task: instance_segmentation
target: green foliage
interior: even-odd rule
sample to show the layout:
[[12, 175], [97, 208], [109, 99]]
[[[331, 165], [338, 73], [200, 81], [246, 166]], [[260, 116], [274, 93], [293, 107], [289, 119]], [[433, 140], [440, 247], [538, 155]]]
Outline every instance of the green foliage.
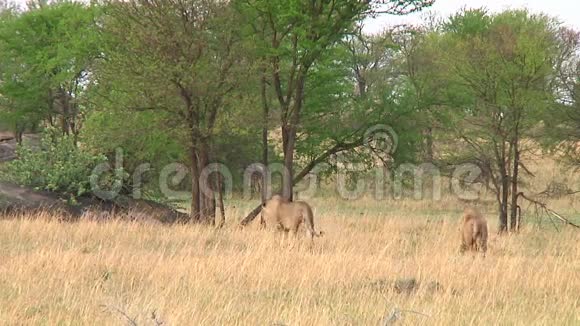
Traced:
[[[107, 18], [103, 29], [106, 39], [104, 50], [107, 60], [103, 61], [96, 72], [101, 82], [98, 95], [115, 104], [118, 110], [138, 111], [149, 110], [163, 117], [166, 131], [174, 130], [183, 136], [183, 141], [191, 141], [189, 131], [201, 136], [210, 137], [217, 118], [216, 114], [223, 106], [224, 98], [239, 82], [229, 76], [243, 67], [236, 64], [238, 58], [233, 13], [227, 3], [190, 0], [183, 3], [161, 2], [153, 4], [149, 2], [136, 0], [130, 3], [116, 2], [106, 7]], [[175, 14], [183, 9], [182, 5], [192, 9], [184, 16]], [[114, 103], [120, 98], [122, 102]]]
[[[244, 97], [239, 97], [235, 103], [230, 103], [223, 113], [221, 118], [214, 131], [215, 135], [213, 146], [214, 157], [215, 161], [225, 164], [231, 170], [234, 180], [234, 187], [241, 190], [243, 173], [247, 167], [254, 163], [261, 162], [261, 157], [262, 145], [260, 141], [262, 124], [261, 120], [262, 112], [256, 108], [260, 107], [257, 94], [253, 93], [260, 89], [256, 84], [249, 84], [256, 87], [249, 90]], [[275, 148], [270, 147], [271, 156], [275, 157], [277, 153]]]
[[92, 152], [104, 154], [112, 159], [118, 149], [122, 150], [123, 156], [123, 164], [126, 171], [133, 172], [140, 164], [151, 164], [151, 170], [145, 176], [154, 181], [162, 167], [170, 163], [183, 163], [187, 161], [186, 154], [187, 147], [177, 133], [162, 129], [165, 118], [163, 113], [156, 113], [151, 111], [135, 112], [119, 109], [115, 107], [104, 106], [100, 109], [93, 111], [87, 118], [80, 136], [81, 143]]
[[17, 149], [18, 159], [7, 164], [5, 170], [5, 178], [20, 185], [32, 187], [38, 190], [51, 191], [73, 197], [86, 195], [91, 191], [90, 176], [94, 168], [99, 164], [108, 162], [104, 155], [96, 155], [83, 150], [76, 146], [72, 136], [58, 137], [54, 131], [50, 131], [43, 134], [39, 148], [29, 144], [24, 144]]
[[508, 10], [494, 15], [483, 10], [465, 10], [454, 15], [438, 30], [433, 31], [427, 39], [426, 47], [436, 53], [438, 60], [432, 62], [438, 77], [433, 81], [447, 86], [448, 92], [440, 92], [437, 118], [440, 128], [439, 132], [445, 143], [450, 145], [444, 159], [449, 163], [475, 163], [482, 169], [489, 184], [496, 193], [500, 214], [500, 231], [508, 229], [508, 209], [511, 217], [510, 229], [517, 228], [519, 188], [531, 174], [527, 171], [525, 162], [535, 150], [534, 141], [546, 138], [543, 126], [552, 124], [556, 115], [545, 114], [559, 106], [558, 69], [566, 64], [561, 49], [565, 47], [558, 34], [559, 24], [555, 19], [541, 14], [533, 14], [526, 10]]
[[[420, 118], [424, 113], [417, 109], [414, 96], [399, 78], [402, 77], [392, 71], [399, 69], [396, 59], [400, 54], [390, 39], [390, 35], [385, 35], [370, 37], [361, 35], [353, 44], [342, 43], [330, 49], [313, 68], [307, 84], [306, 96], [300, 132], [300, 142], [296, 145], [298, 160], [307, 162], [337, 144], [358, 144], [351, 148], [347, 148], [343, 151], [351, 163], [365, 163], [368, 168], [376, 166], [378, 160], [377, 155], [382, 156], [392, 164], [416, 162], [422, 129], [426, 127]], [[363, 148], [366, 143], [361, 139], [368, 131], [381, 126], [392, 128], [398, 138], [398, 146], [394, 152], [380, 153]], [[361, 81], [361, 85], [352, 84], [353, 79]], [[370, 53], [362, 49], [374, 48]], [[364, 87], [364, 95], [359, 88]]]
[[98, 7], [72, 2], [58, 2], [20, 13], [12, 12], [0, 16], [0, 79], [0, 92], [2, 96], [0, 104], [0, 115], [4, 121], [8, 121], [16, 129], [30, 128], [43, 120], [47, 121], [62, 116], [67, 125], [62, 128], [68, 132], [80, 123], [79, 119], [86, 107], [85, 89], [89, 81], [89, 67], [99, 54], [99, 36], [96, 29], [95, 21], [98, 15]]
[[448, 21], [444, 23], [444, 31], [466, 38], [474, 37], [483, 34], [489, 27], [492, 20], [488, 13], [485, 9], [470, 9], [472, 10], [463, 11], [455, 14], [449, 17]]
[[545, 128], [546, 134], [541, 141], [545, 148], [555, 152], [568, 163], [576, 169], [580, 168], [580, 148], [577, 143], [580, 142], [580, 55], [580, 32], [567, 28], [560, 28], [557, 36], [560, 43], [559, 52], [562, 59], [557, 72], [556, 82], [559, 96], [557, 100], [557, 105], [552, 107], [544, 113], [545, 119], [543, 120]]
[[[365, 132], [376, 125], [401, 126], [399, 133], [413, 135], [404, 139], [404, 144], [396, 154], [401, 160], [415, 158], [413, 147], [420, 125], [410, 121], [417, 116], [415, 108], [401, 105], [395, 97], [396, 77], [391, 75], [395, 65], [392, 61], [395, 46], [389, 40], [378, 37], [370, 42], [365, 35], [355, 35], [358, 31], [357, 22], [378, 8], [379, 1], [359, 2], [347, 1], [273, 1], [248, 0], [237, 2], [244, 16], [248, 18], [250, 29], [255, 33], [257, 56], [263, 60], [273, 102], [272, 110], [282, 134], [282, 151], [286, 165], [291, 165], [295, 155], [298, 168], [294, 167], [296, 174], [300, 176], [318, 163], [330, 163], [329, 158], [335, 154], [350, 154], [351, 160], [375, 165], [376, 157], [367, 150], [363, 150]], [[385, 11], [401, 13], [428, 5], [428, 1], [385, 1]], [[289, 179], [286, 175], [284, 189], [289, 194]], [[359, 85], [364, 85], [364, 91], [355, 91]], [[354, 44], [345, 41], [352, 39]], [[359, 38], [365, 41], [357, 42]]]
[[441, 39], [446, 45], [446, 54], [438, 64], [444, 69], [452, 70], [455, 74], [446, 78], [460, 96], [451, 94], [454, 98], [447, 100], [448, 106], [455, 114], [447, 116], [452, 119], [455, 133], [473, 140], [495, 142], [510, 141], [534, 136], [534, 129], [542, 119], [548, 118], [542, 114], [555, 104], [550, 80], [554, 75], [554, 65], [558, 59], [558, 46], [555, 35], [556, 22], [546, 16], [530, 14], [526, 11], [508, 11], [495, 15], [488, 15], [481, 11], [475, 10], [456, 15], [448, 22], [448, 32], [443, 35]]

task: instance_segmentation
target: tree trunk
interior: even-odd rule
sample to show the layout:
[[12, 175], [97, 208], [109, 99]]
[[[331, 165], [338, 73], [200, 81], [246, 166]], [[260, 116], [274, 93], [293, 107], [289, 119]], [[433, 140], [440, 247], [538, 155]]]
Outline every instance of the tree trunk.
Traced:
[[433, 129], [432, 127], [428, 127], [425, 131], [425, 143], [426, 149], [425, 153], [426, 157], [425, 158], [428, 163], [433, 163], [434, 159], [434, 150], [433, 133]]
[[23, 135], [25, 131], [25, 126], [21, 124], [17, 123], [16, 125], [15, 132], [15, 138], [18, 145], [22, 145], [23, 139]]
[[518, 187], [519, 167], [520, 158], [518, 132], [516, 126], [516, 134], [515, 139], [513, 145], [514, 153], [513, 172], [511, 182], [512, 189], [511, 190], [511, 203], [510, 226], [510, 231], [515, 232], [519, 231], [518, 197], [519, 197]]
[[70, 98], [69, 102], [71, 115], [70, 120], [70, 124], [71, 132], [73, 136], [74, 144], [76, 146], [78, 146], [80, 131], [82, 127], [82, 123], [79, 120], [78, 114], [79, 114], [78, 106], [75, 100], [71, 98]]
[[500, 223], [499, 232], [504, 233], [508, 231], [508, 209], [509, 187], [509, 177], [506, 175], [502, 175], [502, 192], [500, 206]]
[[200, 180], [199, 177], [204, 169], [209, 165], [209, 148], [205, 140], [203, 140], [200, 145], [199, 156], [198, 154], [199, 169], [198, 182], [202, 182], [205, 184], [200, 184], [199, 187], [204, 190], [199, 192], [200, 200], [200, 216], [199, 221], [205, 224], [215, 224], [215, 213], [216, 209], [215, 200], [215, 196], [214, 192], [212, 188], [212, 182], [210, 181], [213, 176], [209, 176], [207, 180]]
[[192, 221], [198, 221], [200, 217], [200, 203], [199, 198], [200, 200], [199, 177], [199, 171], [196, 147], [192, 145], [191, 150], [190, 148], [191, 154], [191, 180], [192, 186], [191, 193], [192, 191], [191, 210], [190, 217]]
[[282, 128], [283, 136], [284, 158], [284, 166], [282, 188], [282, 195], [286, 200], [292, 201], [293, 197], [293, 170], [294, 152], [296, 136], [296, 129], [292, 126], [286, 126]]
[[499, 218], [499, 233], [504, 233], [508, 231], [508, 210], [509, 188], [509, 176], [507, 171], [506, 162], [505, 148], [505, 144], [502, 144], [502, 154], [501, 158], [499, 162], [500, 177], [501, 183], [501, 193], [499, 205], [499, 209], [500, 213]]
[[358, 96], [361, 98], [366, 98], [366, 93], [367, 87], [366, 82], [361, 76], [357, 77], [357, 86]]
[[286, 112], [286, 123], [282, 124], [283, 143], [284, 155], [284, 167], [282, 191], [283, 197], [291, 201], [293, 200], [293, 195], [294, 177], [293, 170], [295, 146], [297, 133], [297, 128], [300, 121], [300, 115], [304, 98], [304, 89], [306, 78], [306, 72], [303, 71], [297, 81], [294, 102], [291, 112]]
[[[325, 152], [321, 154], [315, 159], [305, 166], [302, 171], [297, 174], [292, 183], [294, 185], [304, 179], [308, 174], [310, 172], [320, 163], [324, 162], [331, 156], [337, 153], [344, 151], [353, 149], [358, 147], [364, 144], [364, 138], [361, 138], [351, 143], [343, 143], [337, 144], [333, 147]], [[240, 223], [243, 227], [249, 223], [254, 220], [256, 216], [260, 213], [262, 205], [260, 204], [251, 211]]]
[[60, 103], [61, 113], [61, 126], [63, 135], [70, 135], [71, 131], [70, 118], [71, 115], [70, 110], [69, 100], [67, 92], [61, 87], [58, 91], [58, 99]]
[[262, 184], [261, 195], [262, 203], [265, 203], [268, 198], [271, 186], [268, 181], [268, 166], [269, 162], [268, 151], [268, 130], [269, 108], [267, 94], [267, 83], [264, 70], [263, 75], [261, 89], [261, 95], [263, 107], [262, 126], [262, 162], [265, 169], [262, 175]]
[[220, 227], [220, 228], [224, 226], [226, 221], [225, 212], [225, 210], [223, 198], [223, 184], [222, 175], [218, 173], [215, 179], [216, 183], [216, 187], [215, 187], [217, 199], [217, 205], [219, 209], [220, 215], [220, 219], [216, 226]]
[[502, 234], [508, 231], [508, 212], [509, 184], [509, 178], [507, 164], [507, 159], [509, 156], [510, 151], [506, 151], [506, 143], [505, 139], [502, 139], [499, 145], [495, 139], [494, 142], [494, 147], [495, 157], [499, 175], [497, 178], [498, 182], [497, 191], [497, 198], [499, 210], [499, 233]]

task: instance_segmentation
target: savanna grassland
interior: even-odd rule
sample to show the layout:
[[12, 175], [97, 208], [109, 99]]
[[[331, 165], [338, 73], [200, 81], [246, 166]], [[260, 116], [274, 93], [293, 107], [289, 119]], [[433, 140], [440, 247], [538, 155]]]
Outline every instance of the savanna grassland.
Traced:
[[[232, 219], [222, 231], [194, 225], [166, 226], [146, 223], [81, 221], [76, 223], [61, 223], [48, 216], [0, 221], [0, 319], [4, 325], [36, 324], [45, 325], [121, 325], [126, 324], [155, 325], [156, 321], [169, 325], [377, 325], [386, 318], [398, 318], [397, 325], [458, 325], [572, 325], [580, 323], [580, 232], [567, 227], [556, 233], [547, 221], [541, 227], [531, 218], [520, 234], [500, 237], [495, 234], [496, 220], [492, 205], [481, 207], [490, 217], [491, 233], [487, 258], [458, 255], [458, 218], [462, 204], [449, 198], [438, 201], [374, 201], [367, 199], [351, 202], [332, 199], [313, 200], [317, 226], [326, 233], [311, 247], [301, 232], [297, 240], [259, 229], [257, 224], [240, 230]], [[251, 202], [232, 201], [227, 216], [241, 216], [251, 208]], [[558, 204], [572, 212], [579, 210], [567, 199]]]
[[[554, 2], [543, 12], [508, 5], [485, 9], [485, 1], [467, 1], [453, 14], [433, 0], [118, 0], [96, 1], [0, 0], [0, 325], [580, 325], [580, 230], [535, 214], [534, 201], [580, 224], [580, 35], [577, 23], [557, 14], [575, 10]], [[325, 232], [311, 244], [301, 232], [297, 238], [261, 229], [256, 222], [242, 229], [239, 222], [268, 195], [255, 192], [253, 200], [239, 198], [262, 179], [264, 188], [303, 199], [312, 184], [324, 188], [311, 198], [316, 228]], [[473, 182], [488, 183], [476, 202], [491, 226], [487, 257], [460, 254], [459, 218], [467, 203], [451, 195], [449, 184], [469, 187]], [[375, 188], [392, 175], [392, 192], [404, 199], [372, 200], [371, 191], [357, 200], [341, 200], [358, 180]], [[436, 182], [438, 173], [455, 181], [441, 186], [443, 199], [409, 200], [413, 194], [439, 194], [439, 188], [418, 192], [419, 176]], [[391, 18], [430, 9], [445, 11], [446, 17], [431, 11], [414, 24], [402, 24]], [[224, 196], [227, 215], [224, 228], [211, 227], [221, 209]], [[517, 222], [517, 206], [524, 211], [521, 231], [516, 226]], [[362, 28], [371, 20], [379, 24], [375, 33]], [[152, 221], [192, 221], [177, 226]], [[177, 214], [171, 205], [177, 203], [188, 212]], [[36, 215], [39, 207], [52, 209]], [[275, 177], [258, 178], [270, 171]], [[93, 215], [81, 216], [89, 207]], [[22, 216], [4, 214], [25, 211]]]

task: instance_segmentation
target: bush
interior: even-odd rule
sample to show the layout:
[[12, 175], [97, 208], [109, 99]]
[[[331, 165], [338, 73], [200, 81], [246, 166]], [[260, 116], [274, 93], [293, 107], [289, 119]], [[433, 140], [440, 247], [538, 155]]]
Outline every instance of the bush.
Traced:
[[73, 137], [65, 136], [56, 136], [55, 132], [48, 131], [44, 133], [39, 146], [28, 144], [20, 146], [17, 150], [17, 159], [7, 164], [3, 172], [5, 179], [23, 186], [32, 187], [37, 190], [47, 190], [72, 197], [83, 196], [91, 191], [90, 178], [93, 169], [99, 164], [108, 162], [104, 155], [96, 155], [83, 150], [76, 145]]

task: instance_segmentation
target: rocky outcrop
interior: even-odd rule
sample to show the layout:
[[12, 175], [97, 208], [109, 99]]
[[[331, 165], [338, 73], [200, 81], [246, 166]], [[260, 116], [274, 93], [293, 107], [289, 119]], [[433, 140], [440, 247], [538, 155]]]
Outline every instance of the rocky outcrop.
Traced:
[[[12, 133], [4, 132], [0, 132], [0, 163], [10, 161], [16, 159], [16, 151], [18, 144], [15, 137]], [[23, 144], [30, 145], [34, 148], [39, 146], [40, 142], [40, 136], [36, 134], [24, 134], [22, 137]]]
[[104, 201], [99, 199], [87, 197], [79, 198], [77, 203], [71, 204], [55, 193], [40, 191], [3, 182], [0, 182], [0, 218], [5, 218], [17, 216], [21, 214], [30, 215], [40, 212], [47, 212], [62, 220], [73, 221], [83, 218], [101, 220], [116, 219], [145, 221], [165, 223], [182, 223], [189, 221], [189, 215], [155, 202], [144, 200], [137, 200], [127, 197], [120, 197], [112, 201]]
[[13, 133], [9, 132], [0, 131], [0, 143], [2, 142], [9, 141], [15, 139], [15, 137]]
[[[78, 198], [76, 203], [72, 204], [58, 194], [44, 191], [40, 191], [0, 181], [0, 219], [13, 216], [34, 214], [41, 211], [47, 212], [64, 220], [76, 220], [82, 218], [86, 218], [102, 220], [111, 219], [119, 219], [153, 221], [164, 223], [170, 223], [185, 222], [189, 220], [189, 215], [178, 211], [172, 208], [152, 201], [142, 200], [136, 200], [132, 198], [120, 196], [113, 201], [106, 201], [93, 197], [86, 197]], [[0, 132], [0, 163], [16, 159], [17, 142], [12, 133]], [[23, 136], [23, 143], [33, 146], [39, 146], [40, 140], [38, 135], [30, 134]]]
[[3, 162], [15, 159], [16, 157], [15, 153], [16, 145], [16, 141], [12, 133], [4, 132], [0, 132], [0, 162]]

